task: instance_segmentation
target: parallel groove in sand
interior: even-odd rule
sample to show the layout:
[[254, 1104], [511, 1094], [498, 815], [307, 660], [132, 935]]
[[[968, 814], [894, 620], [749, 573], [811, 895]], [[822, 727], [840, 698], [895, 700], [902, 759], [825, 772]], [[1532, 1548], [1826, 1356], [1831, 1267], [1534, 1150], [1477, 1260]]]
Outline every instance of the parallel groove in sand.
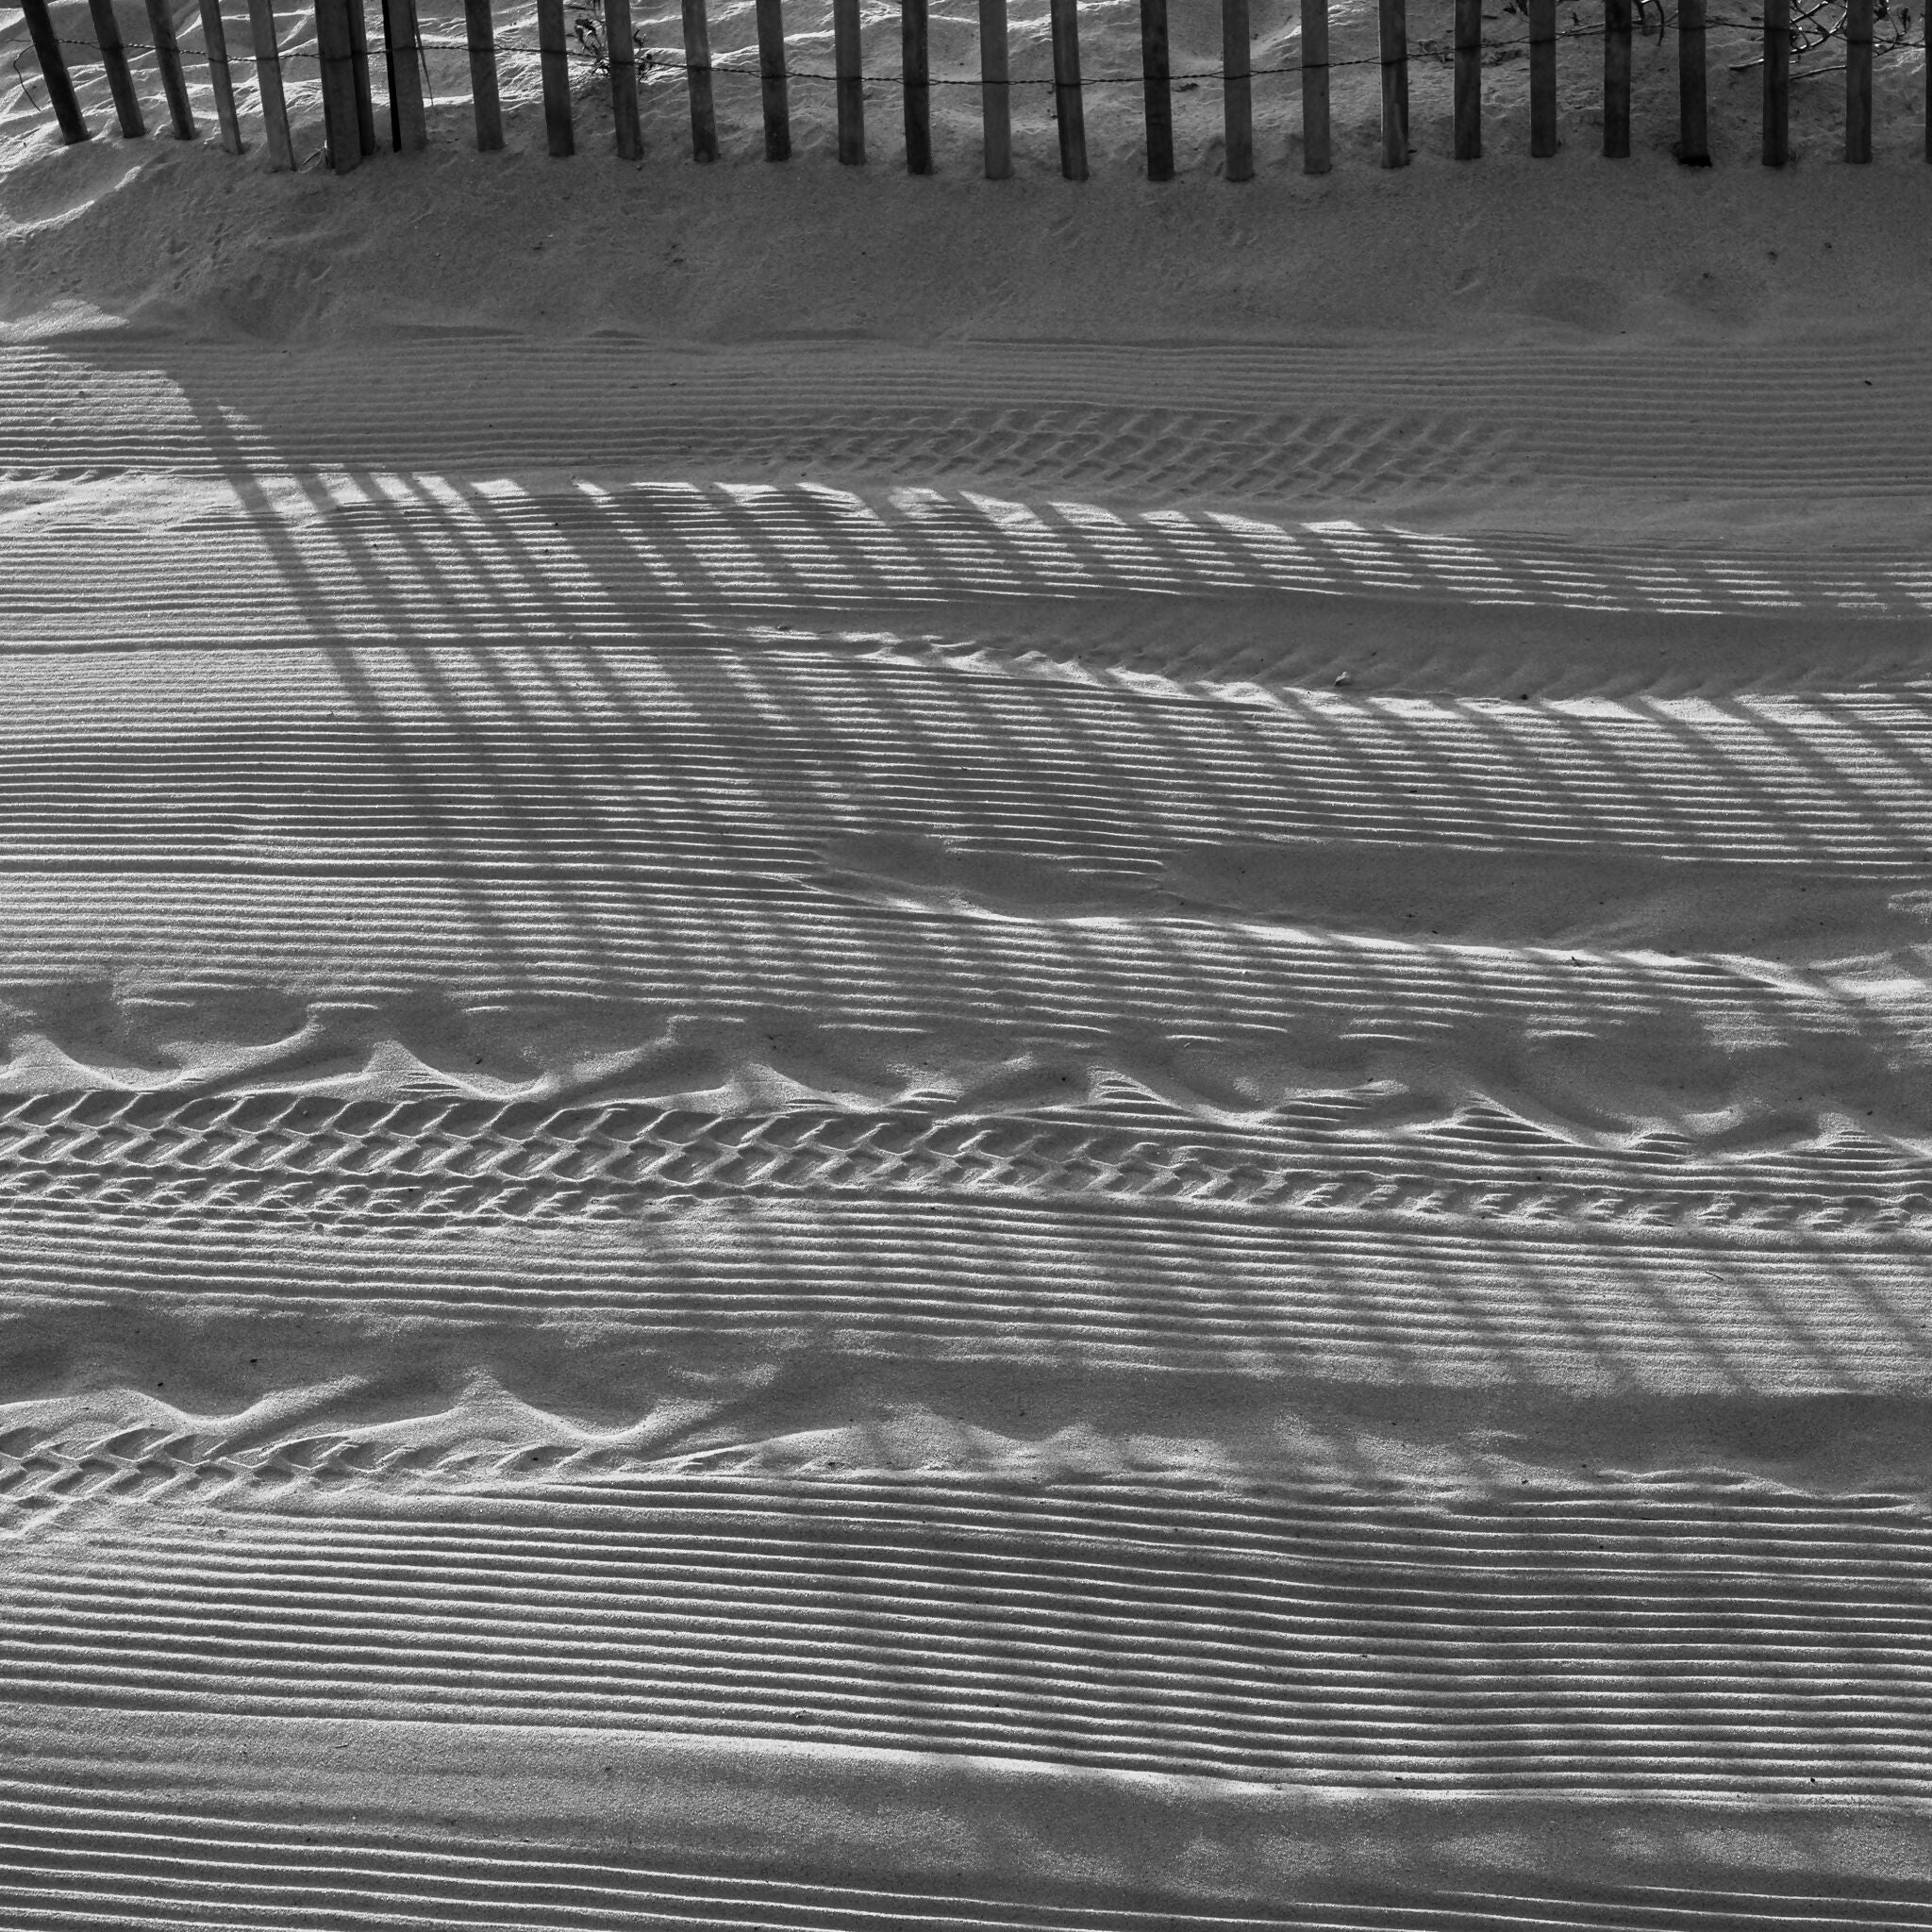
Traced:
[[[1686, 1054], [1708, 1052], [1704, 1013], [1757, 1022], [1766, 1041], [1884, 1042], [1911, 1065], [1923, 1056], [1897, 993], [1917, 990], [1909, 972], [1850, 961], [1838, 980], [1741, 957], [1667, 958], [1583, 947], [1510, 947], [1208, 919], [1058, 921], [991, 916], [934, 905], [883, 906], [780, 881], [750, 891], [721, 877], [630, 882], [407, 876], [393, 880], [251, 874], [21, 872], [10, 875], [8, 991], [126, 975], [145, 997], [264, 991], [311, 1001], [387, 1007], [433, 988], [448, 997], [450, 1013], [501, 1004], [590, 997], [635, 1003], [626, 1046], [666, 1037], [673, 1016], [808, 1012], [827, 1027], [883, 1039], [943, 1023], [980, 1023], [1024, 1045], [1027, 1033], [1101, 1050], [1122, 1036], [1145, 1051], [1186, 1035], [1303, 1047], [1313, 1066], [1283, 1079], [1354, 1087], [1372, 1051], [1421, 1044], [1454, 1054], [1453, 1022], [1507, 1017], [1509, 1035], [1471, 1042], [1479, 1060], [1508, 1062], [1528, 1015], [1592, 1036], [1647, 1020]], [[1295, 1038], [1297, 1025], [1319, 1018], [1325, 1044]]]
[[854, 1927], [1003, 1928], [1003, 1932], [1474, 1932], [1476, 1927], [1568, 1928], [1568, 1932], [1751, 1932], [1765, 1924], [1795, 1924], [1827, 1932], [1918, 1932], [1932, 1913], [1932, 1898], [1908, 1896], [1904, 1886], [1832, 1893], [1686, 1888], [1672, 1897], [1652, 1887], [1579, 1887], [1566, 1891], [1415, 1887], [1409, 1894], [1286, 1901], [1266, 1916], [1180, 1906], [1162, 1910], [821, 1883], [657, 1866], [611, 1848], [407, 1831], [372, 1835], [308, 1819], [299, 1832], [279, 1818], [202, 1814], [110, 1787], [61, 1790], [9, 1780], [0, 1786], [0, 1856], [12, 1865], [17, 1884], [0, 1890], [0, 1923], [32, 1927], [97, 1926], [137, 1904], [149, 1923], [194, 1925], [196, 1896], [230, 1900], [218, 1923], [258, 1932], [344, 1925], [495, 1926], [554, 1932], [618, 1925], [770, 1927], [774, 1932], [844, 1932]]
[[621, 1382], [632, 1349], [670, 1361], [824, 1354], [837, 1358], [1102, 1365], [1168, 1376], [1192, 1371], [1456, 1387], [1751, 1392], [1924, 1391], [1929, 1347], [1922, 1255], [1704, 1245], [1668, 1235], [1599, 1245], [1473, 1224], [1457, 1231], [1191, 1211], [1181, 1224], [1154, 1205], [1073, 1200], [1052, 1205], [946, 1198], [827, 1200], [750, 1195], [698, 1202], [611, 1232], [531, 1224], [507, 1244], [490, 1228], [300, 1239], [284, 1215], [206, 1227], [106, 1215], [85, 1202], [68, 1219], [16, 1223], [7, 1294], [16, 1336], [37, 1338], [41, 1361], [92, 1348], [89, 1328], [108, 1311], [141, 1309], [150, 1336], [274, 1332], [279, 1324], [322, 1322], [350, 1355], [381, 1354], [387, 1326], [482, 1349], [521, 1334], [526, 1356], [548, 1347], [541, 1317], [598, 1336]]
[[[1848, 547], [1807, 557], [1679, 538], [1644, 548], [1498, 528], [1445, 532], [1348, 519], [1267, 518], [1198, 508], [1118, 508], [1060, 495], [1016, 498], [908, 486], [864, 492], [815, 484], [531, 478], [485, 482], [440, 472], [274, 469], [208, 483], [136, 475], [117, 519], [99, 479], [0, 478], [0, 501], [14, 561], [11, 643], [136, 637], [148, 646], [282, 642], [363, 631], [471, 639], [520, 628], [627, 636], [642, 624], [708, 612], [893, 611], [907, 624], [960, 607], [988, 625], [1025, 621], [1015, 601], [1046, 605], [1045, 617], [1066, 619], [1069, 607], [1146, 600], [1145, 618], [1199, 606], [1221, 617], [1294, 610], [1311, 595], [1354, 593], [1400, 610], [1457, 604], [1615, 620], [1636, 613], [1831, 617], [1844, 624], [1932, 611], [1932, 571], [1897, 552]], [[83, 591], [61, 567], [81, 543], [105, 552]], [[212, 546], [224, 554], [219, 586], [191, 569]], [[168, 586], [166, 608], [151, 608], [155, 584]], [[1184, 663], [1204, 641], [1175, 645]]]
[[[1686, 349], [1628, 392], [1601, 386], [1601, 350], [1552, 349], [1505, 372], [1441, 351], [807, 350], [642, 358], [634, 344], [468, 342], [460, 394], [442, 341], [305, 360], [211, 346], [78, 341], [0, 358], [0, 457], [26, 705], [0, 745], [14, 1017], [75, 1063], [0, 1118], [7, 1333], [40, 1380], [97, 1389], [99, 1350], [162, 1375], [298, 1335], [351, 1374], [416, 1348], [606, 1396], [685, 1368], [887, 1370], [915, 1403], [933, 1360], [1105, 1371], [1130, 1408], [1180, 1376], [1480, 1391], [1493, 1420], [1514, 1396], [1722, 1395], [1924, 1395], [1928, 1340], [1915, 1116], [1903, 1100], [1860, 1141], [1803, 1146], [1877, 1059], [1915, 1079], [1917, 981], [1891, 926], [1843, 974], [1763, 958], [1378, 940], [1158, 912], [1137, 898], [1173, 841], [1321, 836], [1514, 862], [1611, 845], [1875, 889], [1917, 881], [1931, 820], [1911, 697], [1578, 710], [1318, 698], [1291, 679], [1338, 645], [1270, 643], [1337, 592], [1401, 605], [1425, 659], [1438, 615], [1491, 596], [1661, 686], [1688, 612], [1717, 640], [1688, 683], [1797, 691], [1809, 625], [1825, 677], [1856, 684], [1923, 628], [1932, 578], [1871, 546], [1795, 566], [1697, 553], [1126, 517], [1066, 495], [1524, 506], [1578, 491], [1764, 504], [1932, 486], [1924, 398], [1801, 350]], [[524, 1446], [322, 1437], [264, 1447], [140, 1428], [73, 1441], [58, 1429], [0, 1437], [7, 1689], [42, 1707], [356, 1716], [380, 1753], [385, 1717], [756, 1737], [1231, 1779], [1532, 1793], [1932, 1798], [1932, 1528], [1922, 1496], [1815, 1496], [1705, 1474], [1392, 1502], [1366, 1478], [1300, 1499], [1219, 1485], [743, 1476], [699, 1453], [675, 1476], [567, 1483], [514, 1468]], [[651, 1109], [385, 1117], [273, 1093], [234, 1130], [165, 1098], [75, 1102], [71, 1083], [205, 1082], [208, 1069], [160, 1050], [169, 1018], [268, 992], [295, 1027], [335, 997], [377, 1008], [353, 1045], [423, 1046], [417, 1073], [462, 1088], [457, 1035], [480, 1002], [507, 998], [506, 1039], [579, 994], [760, 1026], [775, 1007], [859, 1013], [883, 1037], [1014, 1012], [1058, 1050], [1192, 1094], [1123, 1031], [1371, 1030], [1346, 1072], [1442, 1078], [1458, 1111], [1419, 1157], [1387, 1114], [1352, 1146], [1127, 1098], [1119, 1124], [1004, 1121], [968, 1150], [862, 1119], [865, 1145], [759, 1151], [771, 1118], [664, 1132]], [[0, 1785], [0, 1924], [1071, 1924], [1069, 1911], [619, 1871], [578, 1853], [288, 1831]], [[1821, 1899], [1814, 1895], [1490, 1893], [1284, 1908], [1284, 1926], [1925, 1924], [1923, 1901]], [[1017, 908], [941, 875], [826, 883], [823, 845], [880, 825], [1017, 852], [1039, 870]], [[493, 494], [443, 475], [696, 463], [916, 483], [866, 500], [736, 487], [591, 498], [559, 475]], [[1697, 1091], [1681, 1109], [1542, 1092], [1498, 1047], [1537, 1019]], [[1734, 1187], [1688, 1124], [1758, 1076], [1686, 1058], [1687, 1026], [1753, 1038], [1804, 1091], [1756, 1096]], [[168, 473], [217, 484], [168, 529], [122, 528], [116, 569], [78, 593], [60, 573], [116, 526], [58, 507]], [[239, 596], [243, 648], [313, 634], [329, 648], [247, 658], [197, 648]], [[1052, 483], [1052, 503], [943, 501], [946, 477]], [[858, 608], [877, 632], [808, 640], [776, 619]], [[1097, 876], [1115, 896], [1086, 924], [1042, 900]], [[1192, 672], [1257, 677], [1240, 704], [1177, 690]], [[596, 1186], [605, 1218], [541, 1219]], [[193, 552], [228, 556], [226, 576], [180, 579]], [[1163, 656], [1161, 624], [1219, 635]], [[705, 611], [774, 619], [721, 639]]]
[[[644, 650], [669, 661], [716, 656], [721, 636], [737, 649], [846, 657], [876, 665], [941, 666], [963, 676], [1086, 691], [1104, 685], [1149, 696], [1302, 711], [1310, 693], [1364, 682], [1374, 693], [1430, 692], [1485, 702], [1747, 701], [1770, 706], [1779, 696], [1823, 693], [1854, 704], [1882, 686], [1910, 691], [1924, 674], [1923, 624], [1897, 621], [1920, 616], [1919, 592], [1863, 576], [1857, 593], [1876, 608], [1801, 608], [1766, 617], [1709, 607], [1684, 611], [1640, 609], [1590, 620], [1608, 629], [1599, 656], [1585, 658], [1568, 641], [1576, 614], [1516, 607], [1496, 625], [1477, 627], [1477, 605], [1422, 600], [1373, 613], [1391, 650], [1372, 649], [1364, 677], [1362, 612], [1342, 586], [1300, 599], [1286, 612], [1261, 598], [1157, 612], [1113, 598], [1062, 604], [1051, 629], [1018, 614], [1024, 606], [873, 607], [864, 612], [792, 611], [815, 624], [758, 622], [762, 612], [722, 600], [715, 611], [634, 621], [554, 611], [476, 618], [458, 631], [412, 621], [426, 651], [464, 645], [472, 655], [538, 647], [562, 658], [605, 652], [607, 664]], [[65, 616], [38, 638], [18, 641], [6, 653], [11, 675], [48, 660], [112, 659], [127, 651], [126, 628], [82, 633]], [[155, 638], [156, 647], [205, 658], [214, 649], [236, 660], [318, 648], [231, 623], [219, 645], [205, 631]], [[393, 612], [367, 629], [322, 625], [323, 643], [349, 666], [405, 640], [403, 620]], [[142, 612], [142, 627], [161, 631], [167, 612]], [[1556, 629], [1524, 634], [1555, 617]]]
[[83, 1536], [16, 1542], [4, 1592], [11, 1639], [0, 1675], [10, 1694], [143, 1706], [792, 1734], [803, 1711], [819, 1740], [1273, 1781], [1446, 1779], [1493, 1790], [1827, 1788], [1924, 1795], [1932, 1772], [1919, 1720], [1932, 1669], [1923, 1610], [1932, 1580], [1932, 1519], [1903, 1498], [1852, 1508], [1691, 1482], [1430, 1505], [1141, 1489], [1060, 1490], [826, 1477], [791, 1484], [708, 1474], [698, 1479], [445, 1495], [387, 1488], [374, 1518], [358, 1509], [359, 1485], [286, 1488], [263, 1507], [91, 1508]]
[[1932, 790], [1916, 759], [1924, 705], [1619, 706], [1599, 716], [1531, 705], [1306, 694], [1264, 708], [1000, 679], [945, 667], [865, 662], [814, 650], [726, 650], [673, 660], [629, 651], [441, 650], [424, 646], [276, 653], [275, 689], [304, 724], [267, 718], [259, 667], [194, 656], [192, 683], [142, 673], [140, 658], [14, 676], [23, 703], [0, 736], [0, 783], [9, 866], [93, 863], [105, 869], [495, 867], [638, 874], [710, 866], [808, 866], [824, 841], [880, 828], [1058, 860], [1080, 888], [1124, 886], [1173, 843], [1323, 838], [1585, 858], [1607, 839], [1627, 854], [1754, 865], [1807, 863], [1835, 878], [1911, 881], [1932, 826]]
[[[1708, 496], [1868, 491], [1874, 474], [1897, 490], [1932, 486], [1932, 424], [1908, 383], [1868, 384], [1852, 356], [1823, 366], [1816, 348], [1681, 344], [1639, 385], [1601, 387], [1602, 348], [1543, 344], [1524, 365], [1494, 373], [1468, 352], [1418, 345], [1141, 348], [952, 343], [928, 355], [876, 343], [675, 354], [608, 338], [539, 344], [466, 335], [459, 379], [444, 341], [391, 342], [380, 358], [255, 352], [237, 344], [165, 344], [166, 377], [153, 373], [156, 343], [105, 337], [12, 348], [0, 371], [0, 467], [131, 462], [208, 470], [299, 443], [306, 461], [352, 460], [377, 447], [396, 461], [448, 463], [486, 475], [499, 460], [578, 465], [689, 454], [721, 465], [748, 457], [926, 476], [946, 461], [1077, 477], [1083, 469], [1200, 489], [1230, 468], [1222, 445], [1226, 417], [1288, 416], [1291, 447], [1274, 474], [1294, 482], [1314, 452], [1383, 490], [1436, 447], [1463, 480], [1472, 443], [1488, 479], [1696, 490]], [[1251, 492], [1268, 475], [1258, 461], [1228, 480]], [[289, 426], [280, 438], [253, 428], [252, 416]], [[933, 446], [950, 434], [959, 453]]]

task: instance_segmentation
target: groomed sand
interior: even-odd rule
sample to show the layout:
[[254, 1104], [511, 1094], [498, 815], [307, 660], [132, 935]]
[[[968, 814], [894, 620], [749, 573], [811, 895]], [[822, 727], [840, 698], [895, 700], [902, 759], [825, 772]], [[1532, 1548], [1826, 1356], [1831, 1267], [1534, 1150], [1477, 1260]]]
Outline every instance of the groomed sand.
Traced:
[[[213, 143], [122, 142], [89, 75], [95, 142], [69, 150], [16, 92], [0, 132], [0, 1926], [186, 1927], [1373, 1928], [1932, 1926], [1929, 778], [1932, 207], [1919, 51], [1880, 60], [1878, 160], [1834, 159], [1838, 76], [1800, 84], [1794, 169], [1758, 167], [1749, 36], [1713, 30], [1713, 169], [1673, 162], [1675, 37], [1640, 46], [1637, 154], [1596, 155], [1596, 42], [1563, 42], [1563, 151], [1528, 159], [1518, 17], [1498, 12], [1485, 160], [1448, 159], [1448, 70], [1418, 57], [1409, 169], [1375, 168], [1373, 65], [1337, 70], [1335, 173], [1303, 176], [1294, 76], [1257, 81], [1258, 179], [1221, 180], [1211, 82], [1176, 96], [1182, 178], [1140, 179], [1133, 88], [1092, 91], [1093, 180], [1060, 181], [1041, 89], [1018, 109], [1018, 178], [978, 179], [972, 90], [938, 91], [934, 177], [900, 173], [893, 91], [875, 89], [868, 169], [831, 159], [827, 88], [796, 82], [797, 158], [760, 161], [753, 82], [719, 82], [726, 158], [691, 165], [675, 74], [647, 86], [644, 163], [620, 164], [592, 83], [570, 161], [545, 157], [530, 63], [508, 67], [509, 151], [470, 152], [460, 54], [436, 53], [430, 152], [281, 175]], [[1084, 12], [1089, 75], [1133, 72], [1132, 13]], [[284, 20], [301, 155], [322, 141], [300, 24]], [[935, 12], [936, 73], [975, 71], [970, 12]], [[1217, 17], [1174, 6], [1176, 67], [1214, 66]], [[1257, 60], [1295, 58], [1293, 17], [1257, 8]], [[824, 16], [788, 8], [800, 67], [828, 64]], [[1044, 74], [1044, 13], [1016, 15], [1016, 75]], [[713, 14], [720, 60], [749, 45], [749, 7]], [[1374, 50], [1374, 10], [1348, 9], [1337, 58]]]

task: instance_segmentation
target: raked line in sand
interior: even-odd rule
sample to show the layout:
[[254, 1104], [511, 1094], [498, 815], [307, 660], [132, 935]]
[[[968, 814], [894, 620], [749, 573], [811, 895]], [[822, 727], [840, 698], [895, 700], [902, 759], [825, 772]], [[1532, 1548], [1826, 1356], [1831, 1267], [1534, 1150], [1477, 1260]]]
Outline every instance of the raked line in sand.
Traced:
[[1311, 1926], [1928, 1924], [1925, 1084], [1921, 668], [1932, 587], [1909, 547], [1932, 425], [1911, 384], [1798, 347], [1688, 345], [1621, 385], [1574, 344], [1489, 360], [1431, 347], [648, 346], [452, 335], [304, 356], [132, 334], [18, 343], [0, 358], [0, 522], [8, 556], [0, 1134], [0, 1519], [5, 1524], [0, 1924], [32, 1926], [1139, 1925], [1240, 1918]]

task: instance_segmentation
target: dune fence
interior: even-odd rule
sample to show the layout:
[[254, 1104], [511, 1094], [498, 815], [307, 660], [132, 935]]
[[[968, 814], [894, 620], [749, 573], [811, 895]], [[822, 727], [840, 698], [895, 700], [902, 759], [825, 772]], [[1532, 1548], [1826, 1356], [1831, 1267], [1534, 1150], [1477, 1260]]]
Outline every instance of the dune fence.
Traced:
[[[641, 159], [638, 62], [685, 74], [692, 160], [719, 158], [712, 76], [741, 74], [758, 81], [766, 159], [791, 158], [790, 82], [824, 81], [836, 88], [838, 160], [858, 166], [867, 160], [864, 88], [883, 81], [902, 88], [904, 165], [914, 175], [933, 172], [930, 92], [942, 84], [978, 89], [986, 176], [1012, 175], [1011, 93], [1006, 0], [978, 0], [980, 77], [941, 80], [929, 72], [926, 0], [899, 0], [903, 58], [897, 75], [860, 71], [858, 0], [832, 0], [833, 72], [790, 67], [782, 0], [756, 0], [757, 66], [712, 60], [705, 0], [682, 0], [682, 46], [663, 53], [640, 48], [628, 0], [594, 0], [572, 35], [562, 0], [537, 0], [535, 48], [495, 39], [491, 0], [464, 0], [465, 41], [425, 42], [414, 0], [378, 0], [389, 144], [400, 153], [427, 145], [423, 68], [425, 45], [467, 51], [478, 151], [504, 146], [498, 54], [538, 56], [548, 153], [560, 158], [575, 153], [577, 113], [571, 65], [588, 61], [609, 78], [611, 138], [620, 158]], [[1172, 91], [1210, 81], [1222, 89], [1225, 179], [1254, 176], [1253, 83], [1259, 76], [1299, 75], [1305, 173], [1321, 175], [1333, 166], [1328, 75], [1343, 66], [1380, 66], [1380, 165], [1399, 169], [1410, 160], [1407, 0], [1377, 0], [1377, 53], [1356, 61], [1329, 58], [1329, 0], [1301, 0], [1299, 61], [1254, 65], [1248, 0], [1220, 0], [1223, 66], [1180, 74], [1171, 71], [1166, 0], [1140, 0], [1141, 73], [1082, 76], [1078, 0], [1051, 0], [1051, 81], [1061, 175], [1074, 181], [1089, 178], [1083, 92], [1093, 86], [1136, 85], [1144, 97], [1146, 176], [1158, 181], [1174, 177]], [[293, 58], [319, 61], [326, 165], [341, 175], [376, 151], [377, 132], [367, 0], [314, 0], [315, 50], [281, 51], [274, 0], [247, 0], [247, 51], [236, 52], [218, 0], [198, 0], [208, 76], [221, 143], [232, 155], [245, 152], [231, 64], [252, 61], [270, 164], [295, 167], [281, 63]], [[65, 50], [101, 63], [124, 139], [147, 133], [132, 76], [130, 53], [153, 57], [175, 138], [199, 138], [169, 0], [144, 0], [150, 41], [125, 40], [113, 0], [88, 0], [95, 40], [62, 40], [45, 0], [20, 0], [53, 115], [66, 142], [90, 139]], [[1761, 42], [1763, 165], [1790, 163], [1792, 54], [1817, 12], [1803, 0], [1762, 0], [1761, 20], [1721, 20], [1707, 14], [1707, 0], [1682, 0], [1668, 23], [1677, 42], [1678, 134], [1671, 151], [1684, 166], [1710, 166], [1706, 34], [1715, 26], [1749, 29]], [[1557, 41], [1601, 41], [1603, 156], [1630, 156], [1633, 0], [1605, 0], [1603, 26], [1557, 28], [1557, 0], [1507, 0], [1528, 23], [1528, 154], [1542, 158], [1557, 152]], [[1886, 17], [1886, 0], [1846, 0], [1831, 34], [1844, 44], [1843, 159], [1872, 160], [1874, 17]], [[1482, 157], [1483, 0], [1453, 0], [1453, 54], [1424, 42], [1454, 69], [1453, 155], [1459, 161]], [[1932, 64], [1927, 64], [1924, 156], [1932, 161]], [[1925, 47], [1895, 26], [1884, 50]]]

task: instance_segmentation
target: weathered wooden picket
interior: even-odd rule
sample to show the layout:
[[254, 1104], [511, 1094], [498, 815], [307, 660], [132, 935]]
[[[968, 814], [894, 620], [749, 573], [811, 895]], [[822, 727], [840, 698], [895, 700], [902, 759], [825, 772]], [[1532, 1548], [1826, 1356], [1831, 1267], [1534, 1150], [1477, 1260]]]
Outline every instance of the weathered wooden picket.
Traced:
[[[1243, 182], [1254, 175], [1252, 82], [1256, 72], [1301, 74], [1305, 172], [1324, 175], [1332, 165], [1329, 79], [1329, 59], [1328, 0], [1301, 0], [1301, 59], [1291, 68], [1254, 69], [1248, 0], [1221, 0], [1223, 111], [1225, 179]], [[338, 174], [354, 169], [377, 145], [364, 0], [313, 0], [327, 157]], [[427, 143], [416, 0], [380, 0], [391, 148], [418, 150]], [[1012, 175], [1007, 0], [978, 0], [984, 174], [992, 180]], [[1167, 0], [1140, 0], [1146, 175], [1167, 181], [1174, 175]], [[1088, 178], [1076, 0], [1050, 0], [1053, 90], [1062, 175], [1071, 181]], [[1409, 161], [1407, 0], [1378, 0], [1382, 166], [1399, 168]], [[1678, 0], [1679, 162], [1707, 167], [1707, 0]], [[901, 0], [905, 164], [915, 175], [933, 171], [926, 0]], [[1792, 0], [1762, 0], [1762, 163], [1788, 164]], [[1604, 0], [1602, 155], [1620, 159], [1630, 156], [1632, 0]], [[637, 160], [643, 153], [630, 0], [594, 0], [602, 11], [617, 154]], [[834, 75], [836, 93], [839, 160], [861, 164], [867, 158], [858, 0], [833, 0]], [[547, 148], [557, 158], [575, 152], [564, 0], [538, 0], [537, 24]], [[1844, 159], [1872, 160], [1874, 0], [1846, 0]], [[791, 157], [789, 79], [781, 0], [755, 0], [765, 158], [779, 162]], [[1482, 0], [1454, 0], [1454, 157], [1481, 157]], [[1557, 152], [1557, 40], [1556, 0], [1528, 0], [1529, 154], [1541, 158]], [[247, 0], [265, 139], [275, 167], [294, 167], [273, 0]], [[705, 0], [682, 0], [683, 63], [689, 97], [693, 159], [714, 161], [719, 154], [711, 80], [721, 67], [711, 59]], [[491, 0], [464, 0], [476, 147], [489, 152], [504, 145]], [[46, 0], [20, 0], [58, 125], [69, 143], [91, 137]], [[89, 0], [97, 50], [124, 138], [146, 133], [113, 0]], [[197, 136], [169, 0], [145, 0], [151, 43], [175, 138]], [[222, 146], [243, 152], [220, 0], [199, 0], [205, 53]], [[1925, 158], [1932, 161], [1932, 65], [1928, 65]]]

